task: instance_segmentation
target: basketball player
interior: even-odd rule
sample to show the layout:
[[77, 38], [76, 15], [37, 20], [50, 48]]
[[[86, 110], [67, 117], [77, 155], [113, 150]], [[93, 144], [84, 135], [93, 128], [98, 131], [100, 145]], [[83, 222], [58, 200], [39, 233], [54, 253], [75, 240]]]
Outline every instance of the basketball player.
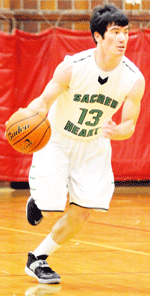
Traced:
[[[25, 270], [27, 274], [36, 278], [41, 283], [59, 283], [61, 279], [59, 275], [48, 266], [46, 259], [63, 244], [70, 240], [81, 228], [93, 209], [108, 211], [110, 202], [114, 191], [114, 179], [111, 166], [111, 150], [110, 139], [117, 140], [122, 140], [130, 138], [134, 132], [140, 109], [140, 105], [145, 86], [144, 78], [140, 71], [129, 59], [124, 56], [128, 39], [128, 20], [126, 15], [114, 6], [106, 5], [102, 7], [95, 7], [90, 22], [91, 32], [97, 47], [71, 56], [66, 56], [63, 62], [59, 64], [55, 71], [52, 79], [47, 85], [41, 96], [31, 102], [27, 108], [40, 110], [47, 114], [52, 128], [52, 134], [49, 142], [41, 151], [34, 153], [29, 176], [31, 195], [27, 203], [27, 220], [32, 225], [37, 225], [43, 218], [42, 211], [64, 211], [67, 199], [67, 195], [69, 191], [69, 208], [65, 215], [54, 225], [50, 233], [33, 252], [29, 252], [27, 264]], [[112, 119], [113, 114], [123, 105], [121, 122], [117, 125]]]

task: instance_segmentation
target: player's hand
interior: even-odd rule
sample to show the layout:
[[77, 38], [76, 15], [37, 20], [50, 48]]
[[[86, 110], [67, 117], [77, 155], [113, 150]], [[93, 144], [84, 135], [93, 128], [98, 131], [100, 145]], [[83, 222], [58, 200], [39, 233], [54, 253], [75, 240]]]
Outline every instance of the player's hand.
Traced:
[[111, 120], [113, 119], [109, 119], [105, 121], [102, 126], [103, 131], [103, 135], [106, 139], [107, 138], [111, 139], [111, 137], [115, 131], [117, 124], [113, 121]]

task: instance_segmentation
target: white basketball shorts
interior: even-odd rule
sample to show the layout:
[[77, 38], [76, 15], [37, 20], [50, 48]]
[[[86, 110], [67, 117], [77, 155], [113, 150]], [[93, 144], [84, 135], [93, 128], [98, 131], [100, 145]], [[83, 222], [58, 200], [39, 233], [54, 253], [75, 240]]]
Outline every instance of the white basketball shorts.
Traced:
[[50, 141], [44, 148], [39, 151], [34, 153], [29, 175], [29, 181], [31, 194], [40, 210], [45, 211], [64, 211], [66, 204], [68, 191], [69, 193], [69, 202], [82, 207], [108, 210], [110, 201], [114, 191], [114, 179], [111, 164], [111, 149], [110, 140], [100, 136], [97, 138], [89, 141], [85, 141], [80, 139], [74, 139], [62, 134], [58, 131], [53, 131]]

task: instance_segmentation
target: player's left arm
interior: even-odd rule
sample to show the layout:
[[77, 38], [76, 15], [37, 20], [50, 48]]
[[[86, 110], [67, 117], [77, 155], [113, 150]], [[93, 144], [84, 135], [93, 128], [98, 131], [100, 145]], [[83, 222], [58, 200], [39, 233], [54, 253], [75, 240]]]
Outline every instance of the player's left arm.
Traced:
[[135, 130], [136, 124], [140, 111], [141, 104], [141, 100], [143, 96], [145, 88], [145, 80], [142, 74], [140, 76], [133, 86], [125, 100], [122, 111], [122, 114], [121, 123], [117, 125], [110, 119], [104, 124], [103, 133], [104, 137], [109, 138], [113, 140], [122, 140], [130, 138], [133, 134]]

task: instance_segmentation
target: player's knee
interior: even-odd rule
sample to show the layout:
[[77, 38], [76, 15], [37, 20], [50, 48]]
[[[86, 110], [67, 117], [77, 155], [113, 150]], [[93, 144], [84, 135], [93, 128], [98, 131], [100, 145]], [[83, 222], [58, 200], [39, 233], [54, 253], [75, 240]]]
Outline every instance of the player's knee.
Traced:
[[71, 209], [70, 214], [71, 212], [70, 218], [72, 221], [73, 222], [79, 224], [79, 223], [83, 223], [89, 218], [91, 211], [91, 209], [85, 208], [79, 206], [73, 205], [71, 205], [70, 208]]
[[52, 230], [53, 240], [58, 244], [62, 244], [66, 242], [70, 239], [81, 229], [85, 222], [88, 218], [90, 214], [91, 210], [89, 209], [79, 207], [75, 206], [73, 208], [71, 205], [67, 213], [53, 226]]
[[81, 211], [80, 218], [82, 222], [83, 220], [83, 222], [87, 220], [89, 218], [91, 211], [90, 209], [84, 209]]

